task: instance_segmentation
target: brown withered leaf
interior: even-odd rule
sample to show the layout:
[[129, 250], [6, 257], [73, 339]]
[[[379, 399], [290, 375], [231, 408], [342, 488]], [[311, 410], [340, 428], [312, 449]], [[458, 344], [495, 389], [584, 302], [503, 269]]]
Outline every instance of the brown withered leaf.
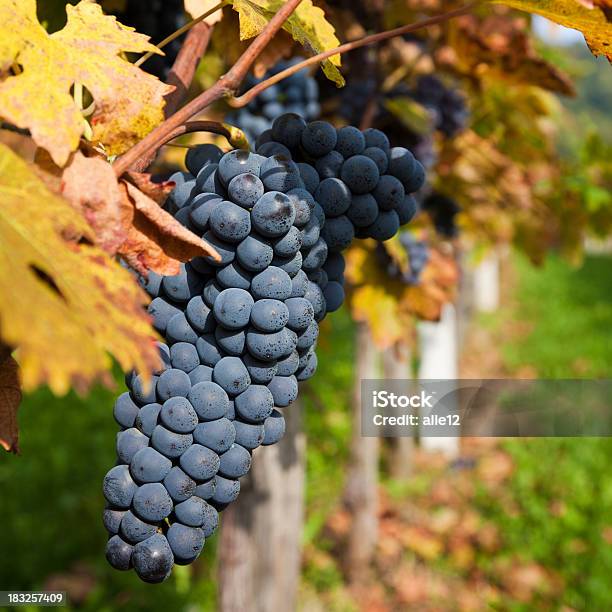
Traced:
[[17, 412], [22, 396], [19, 374], [18, 364], [4, 345], [0, 345], [0, 445], [5, 451], [19, 454], [18, 439], [18, 433]]
[[185, 262], [195, 257], [210, 255], [217, 260], [221, 259], [215, 249], [206, 242], [188, 230], [133, 185], [121, 180], [120, 187], [122, 194], [121, 216], [123, 225], [128, 228], [127, 238], [117, 251], [129, 265], [145, 276], [149, 269], [164, 275], [178, 274], [179, 262]]
[[176, 184], [174, 181], [164, 181], [157, 183], [152, 180], [152, 175], [149, 173], [143, 173], [128, 171], [127, 175], [132, 183], [142, 192], [160, 206], [164, 204], [170, 193], [174, 188]]
[[99, 157], [86, 157], [78, 150], [72, 156], [62, 175], [60, 190], [62, 194], [75, 208], [81, 212], [94, 231], [96, 244], [110, 254], [115, 254], [127, 238], [127, 228], [123, 226], [120, 212], [122, 196], [112, 166], [105, 160]]
[[506, 14], [501, 15], [494, 14], [481, 19], [473, 15], [467, 15], [456, 20], [449, 29], [449, 45], [455, 50], [456, 70], [470, 78], [491, 77], [512, 82], [533, 85], [561, 94], [571, 96], [575, 95], [575, 89], [569, 77], [564, 73], [538, 55], [528, 35], [523, 18], [513, 18]]

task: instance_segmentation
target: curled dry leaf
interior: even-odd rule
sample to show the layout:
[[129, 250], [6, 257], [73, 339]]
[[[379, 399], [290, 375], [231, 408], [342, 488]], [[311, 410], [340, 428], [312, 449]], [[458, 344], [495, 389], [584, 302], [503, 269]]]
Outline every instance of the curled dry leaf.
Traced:
[[132, 184], [122, 181], [120, 185], [122, 192], [122, 208], [123, 222], [128, 228], [128, 238], [118, 251], [129, 264], [145, 276], [149, 268], [160, 274], [177, 274], [179, 262], [185, 262], [195, 257], [210, 256], [219, 261], [220, 257], [216, 250], [205, 241], [181, 225], [175, 218], [160, 207]]
[[129, 181], [133, 183], [137, 188], [156, 203], [161, 206], [165, 203], [169, 195], [174, 188], [176, 184], [174, 181], [164, 181], [157, 183], [152, 180], [152, 175], [149, 173], [144, 173], [129, 171], [127, 173]]
[[0, 446], [7, 452], [19, 453], [18, 442], [18, 434], [17, 411], [22, 397], [18, 364], [10, 354], [10, 350], [5, 346], [0, 344]]
[[110, 254], [115, 254], [127, 238], [128, 229], [121, 224], [121, 193], [112, 166], [106, 161], [99, 157], [86, 157], [78, 150], [72, 156], [62, 175], [61, 188], [61, 193], [75, 208], [81, 212], [94, 231], [96, 244]]

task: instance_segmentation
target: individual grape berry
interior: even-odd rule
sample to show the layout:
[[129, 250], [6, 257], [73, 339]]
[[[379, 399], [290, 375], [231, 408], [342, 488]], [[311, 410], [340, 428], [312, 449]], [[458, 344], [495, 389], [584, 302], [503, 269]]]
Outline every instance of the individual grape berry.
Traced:
[[[188, 398], [196, 413], [200, 420], [205, 421], [213, 421], [224, 416], [228, 408], [229, 400], [227, 393], [220, 385], [215, 382], [202, 382], [194, 386], [189, 393]], [[223, 358], [227, 360], [232, 358]]]
[[127, 511], [124, 516], [121, 522], [120, 531], [121, 536], [128, 542], [132, 544], [135, 544], [144, 540], [154, 535], [157, 531], [157, 525], [145, 522], [140, 519], [130, 511]]
[[220, 179], [218, 171], [218, 164], [209, 164], [200, 170], [196, 178], [196, 187], [200, 189], [201, 192], [208, 193], [213, 193], [221, 195], [224, 195], [224, 187]]
[[158, 403], [152, 403], [142, 407], [139, 412], [135, 422], [135, 426], [146, 435], [150, 437], [157, 423], [159, 413], [161, 410], [161, 405]]
[[343, 287], [340, 283], [334, 281], [328, 282], [328, 283], [323, 291], [326, 302], [326, 308], [327, 312], [334, 312], [343, 304], [345, 295]]
[[210, 216], [209, 224], [212, 231], [218, 238], [229, 243], [237, 243], [242, 241], [245, 237], [249, 235], [251, 228], [251, 217], [248, 211], [234, 203], [225, 201], [215, 207]]
[[325, 308], [325, 300], [322, 291], [319, 286], [314, 283], [309, 281], [306, 292], [304, 296], [311, 304], [313, 308], [315, 319], [323, 313]]
[[228, 329], [240, 329], [244, 327], [248, 324], [251, 313], [254, 303], [253, 297], [245, 290], [237, 288], [224, 289], [215, 300], [213, 310], [215, 317], [219, 323]]
[[307, 153], [316, 157], [321, 157], [335, 148], [337, 141], [337, 134], [335, 128], [329, 123], [322, 121], [314, 121], [307, 124], [306, 128], [302, 131], [301, 144]]
[[146, 279], [142, 276], [138, 276], [138, 282], [152, 298], [158, 297], [161, 287], [162, 276], [150, 270]]
[[251, 455], [247, 449], [235, 443], [226, 452], [219, 457], [219, 474], [227, 478], [239, 478], [245, 475], [250, 468], [251, 462]]
[[196, 491], [196, 482], [191, 478], [178, 466], [173, 466], [163, 481], [164, 486], [175, 503], [176, 502], [182, 502], [194, 495]]
[[412, 195], [406, 195], [403, 201], [398, 207], [396, 211], [398, 215], [398, 219], [401, 226], [407, 224], [413, 219], [416, 214], [417, 210], [417, 203], [415, 199]]
[[275, 376], [268, 385], [268, 388], [272, 395], [274, 400], [274, 405], [281, 407], [285, 407], [289, 405], [297, 398], [298, 392], [298, 384], [295, 376]]
[[215, 491], [211, 501], [218, 509], [223, 509], [237, 498], [240, 490], [240, 483], [238, 480], [228, 479], [218, 475], [215, 478], [216, 485], [215, 486]]
[[342, 180], [350, 189], [354, 194], [364, 194], [369, 192], [377, 186], [380, 176], [378, 168], [375, 162], [365, 155], [356, 155], [346, 160], [342, 167], [340, 176]]
[[351, 126], [345, 126], [337, 130], [337, 141], [335, 149], [346, 158], [358, 155], [362, 153], [366, 147], [365, 137], [358, 128]]
[[120, 524], [123, 517], [126, 513], [126, 510], [114, 509], [116, 508], [108, 507], [103, 510], [103, 523], [105, 528], [110, 535], [114, 535], [118, 534], [120, 528]]
[[181, 312], [178, 308], [170, 304], [162, 298], [157, 297], [148, 305], [148, 312], [153, 318], [153, 327], [161, 333], [165, 333], [167, 325], [170, 319]]
[[387, 154], [390, 150], [390, 144], [389, 140], [385, 134], [381, 131], [377, 129], [373, 128], [368, 128], [363, 133], [365, 140], [366, 147], [376, 147], [383, 150]]
[[286, 427], [285, 426], [285, 420], [281, 413], [277, 410], [273, 410], [270, 416], [265, 419], [264, 426], [264, 437], [262, 443], [262, 445], [266, 446], [275, 444], [281, 440], [284, 435]]
[[142, 376], [138, 375], [133, 378], [131, 392], [132, 396], [138, 403], [142, 405], [155, 402], [156, 398], [156, 389], [158, 377], [153, 375], [147, 384]]
[[174, 509], [174, 513], [177, 520], [181, 523], [191, 527], [201, 527], [204, 523], [207, 517], [208, 513], [207, 509], [209, 506], [205, 501], [197, 496], [193, 496], [188, 499], [176, 505]]
[[388, 169], [388, 164], [389, 162], [388, 157], [384, 150], [380, 148], [376, 147], [368, 147], [363, 151], [363, 155], [370, 158], [376, 165], [378, 169], [380, 175], [384, 174]]
[[317, 172], [310, 164], [304, 163], [297, 163], [301, 178], [304, 184], [305, 188], [309, 193], [314, 194], [315, 190], [319, 183], [319, 176]]
[[123, 463], [129, 464], [133, 457], [139, 450], [148, 446], [149, 438], [143, 434], [137, 429], [133, 427], [117, 433], [117, 438], [116, 447], [118, 459]]
[[373, 223], [378, 215], [379, 211], [378, 203], [372, 195], [368, 193], [360, 195], [355, 195], [353, 196], [351, 205], [346, 214], [355, 227], [367, 227]]
[[172, 467], [172, 462], [167, 458], [153, 448], [149, 447], [145, 447], [135, 453], [130, 463], [130, 472], [135, 481], [140, 484], [158, 482], [163, 481]]
[[318, 337], [319, 329], [318, 324], [314, 320], [307, 328], [298, 335], [297, 346], [298, 350], [306, 349], [314, 345]]
[[122, 539], [119, 535], [113, 535], [108, 541], [106, 547], [106, 559], [113, 568], [123, 571], [130, 569], [132, 566], [132, 561], [133, 547]]
[[253, 450], [262, 444], [264, 437], [264, 425], [247, 423], [240, 421], [235, 421], [233, 426], [236, 434], [235, 442], [248, 450]]
[[280, 155], [275, 155], [268, 158], [262, 163], [260, 177], [266, 189], [271, 192], [275, 191], [284, 193], [294, 188], [303, 187], [303, 184], [298, 167], [290, 158]]
[[289, 191], [287, 194], [293, 205], [295, 210], [295, 218], [293, 224], [296, 228], [302, 228], [307, 225], [311, 218], [312, 212], [316, 204], [311, 194], [303, 188], [297, 188]]
[[199, 357], [196, 349], [194, 345], [186, 342], [181, 342], [174, 344], [170, 347], [172, 365], [173, 367], [184, 371], [188, 373], [189, 372], [199, 365]]
[[219, 294], [224, 288], [219, 283], [214, 280], [209, 280], [205, 285], [202, 292], [202, 296], [203, 300], [208, 307], [212, 309], [215, 301]]
[[223, 153], [217, 146], [210, 144], [202, 144], [189, 149], [186, 155], [185, 164], [192, 175], [196, 176], [202, 168], [211, 163], [218, 164], [223, 154]]
[[309, 249], [316, 243], [320, 236], [321, 229], [321, 225], [317, 217], [313, 216], [307, 224], [302, 228], [301, 233], [302, 245], [302, 249]]
[[320, 204], [324, 211], [326, 217], [337, 217], [345, 213], [349, 208], [351, 204], [351, 194], [345, 182], [337, 178], [325, 178], [319, 185], [315, 193], [315, 199]]
[[137, 490], [137, 486], [131, 476], [127, 465], [119, 465], [112, 468], [106, 475], [103, 482], [103, 493], [105, 498], [111, 505], [122, 509], [126, 509], [130, 507], [134, 494]]
[[284, 300], [291, 296], [292, 290], [291, 278], [286, 272], [279, 268], [274, 266], [270, 266], [254, 277], [251, 284], [251, 294], [257, 300], [266, 298]]
[[353, 240], [355, 234], [353, 224], [345, 215], [327, 219], [325, 225], [321, 231], [321, 235], [328, 245], [328, 251], [340, 251], [348, 248]]
[[171, 459], [175, 459], [179, 457], [190, 447], [193, 442], [193, 438], [191, 434], [180, 434], [170, 431], [161, 425], [157, 425], [154, 429], [151, 436], [151, 445], [163, 455]]
[[400, 226], [398, 214], [395, 210], [382, 210], [373, 224], [365, 229], [369, 236], [377, 240], [382, 241], [387, 240], [396, 234]]
[[243, 358], [243, 361], [246, 367], [252, 382], [258, 384], [267, 384], [277, 372], [277, 363], [274, 361], [263, 361], [256, 359], [251, 355], [247, 353]]
[[196, 184], [196, 180], [190, 180], [180, 184], [178, 184], [169, 196], [169, 203], [174, 205], [176, 209], [180, 209], [190, 203], [193, 196], [195, 194]]
[[262, 422], [272, 411], [274, 404], [272, 395], [266, 386], [252, 384], [242, 393], [235, 398], [235, 406], [237, 414], [246, 421], [255, 423]]
[[290, 297], [303, 297], [306, 292], [308, 284], [308, 278], [305, 272], [299, 271], [296, 276], [291, 279], [292, 287], [292, 291]]
[[235, 252], [236, 248], [235, 245], [221, 239], [215, 235], [215, 233], [209, 230], [201, 237], [212, 246], [213, 246], [221, 258], [221, 260], [217, 261], [210, 255], [205, 255], [205, 260], [214, 267], [224, 267], [233, 261], [235, 257]]
[[250, 153], [248, 151], [237, 149], [224, 154], [219, 163], [218, 172], [222, 183], [227, 186], [233, 178], [241, 174], [248, 173], [260, 176], [260, 169], [265, 159], [261, 155]]
[[274, 141], [270, 141], [261, 145], [257, 149], [257, 153], [265, 157], [278, 156], [282, 156], [291, 159], [291, 153], [288, 148], [284, 145], [280, 143]]
[[198, 484], [195, 490], [195, 494], [202, 499], [207, 500], [211, 500], [215, 494], [216, 486], [218, 475], [209, 480], [202, 483]]
[[423, 166], [419, 160], [415, 160], [415, 166], [411, 181], [405, 183], [405, 188], [407, 193], [413, 193], [419, 190], [423, 185], [425, 181], [425, 170]]
[[213, 477], [217, 472], [219, 468], [219, 456], [213, 451], [199, 444], [193, 444], [180, 456], [180, 465], [184, 472], [197, 481], [200, 480], [207, 480]]
[[239, 330], [227, 329], [219, 325], [215, 331], [215, 338], [220, 349], [226, 354], [234, 356], [240, 356], [244, 353], [246, 338], [244, 330]]
[[288, 310], [288, 320], [286, 324], [291, 330], [298, 332], [307, 329], [314, 319], [314, 311], [313, 306], [308, 299], [301, 297], [290, 298], [286, 300], [285, 305]]
[[139, 411], [139, 409], [130, 396], [129, 392], [123, 392], [117, 399], [114, 405], [113, 414], [116, 421], [120, 426], [127, 429], [133, 426]]
[[134, 568], [138, 576], [144, 581], [150, 583], [159, 583], [165, 580], [170, 574], [174, 561], [173, 553], [165, 536], [161, 534], [156, 534], [137, 544], [134, 548], [132, 556]]
[[222, 268], [216, 272], [216, 278], [218, 285], [224, 288], [236, 288], [246, 290], [250, 289], [252, 274], [241, 267], [239, 263], [235, 261]]
[[257, 359], [263, 361], [274, 361], [287, 355], [295, 348], [292, 344], [291, 340], [285, 328], [280, 331], [273, 333], [267, 333], [259, 332], [254, 329], [247, 330], [246, 340], [247, 348], [250, 354]]
[[302, 133], [306, 127], [306, 123], [299, 115], [292, 113], [287, 113], [275, 119], [272, 125], [271, 134], [274, 140], [285, 145], [290, 149], [298, 147], [301, 141]]
[[188, 564], [194, 561], [199, 555], [204, 545], [205, 536], [202, 529], [187, 526], [177, 522], [172, 524], [167, 533], [167, 538], [169, 546], [174, 557], [174, 562], [178, 564]]
[[299, 229], [295, 226], [290, 228], [288, 232], [282, 237], [274, 241], [273, 248], [275, 256], [287, 258], [293, 258], [302, 246], [302, 237]]
[[233, 424], [229, 419], [223, 417], [213, 421], [199, 423], [193, 434], [195, 442], [209, 448], [218, 454], [226, 451], [233, 443], [235, 439], [235, 430]]
[[248, 173], [235, 176], [230, 182], [228, 188], [228, 193], [231, 200], [236, 204], [244, 208], [249, 209], [263, 196], [265, 190], [262, 181], [253, 174]]
[[162, 424], [171, 431], [182, 434], [192, 433], [198, 423], [198, 415], [189, 401], [183, 397], [172, 397], [163, 404], [160, 414], [160, 419]]
[[213, 334], [206, 334], [199, 337], [196, 343], [196, 348], [202, 363], [211, 367], [214, 367], [222, 357], [222, 355]]
[[276, 237], [284, 235], [291, 227], [295, 219], [295, 209], [289, 197], [279, 191], [269, 191], [262, 196], [254, 206], [251, 212], [251, 219], [253, 228], [265, 237]]
[[386, 211], [398, 208], [404, 200], [405, 194], [405, 190], [403, 184], [396, 177], [389, 175], [383, 175], [376, 186], [372, 193], [380, 208]]
[[202, 280], [198, 273], [188, 265], [180, 263], [180, 273], [172, 276], [164, 276], [162, 283], [162, 288], [165, 294], [174, 301], [181, 302], [187, 302], [192, 296], [201, 292], [202, 288]]
[[192, 297], [188, 304], [185, 311], [185, 315], [188, 322], [193, 329], [200, 333], [209, 333], [214, 330], [214, 318], [211, 309], [204, 301], [202, 297], [199, 295]]
[[251, 381], [246, 367], [240, 358], [231, 356], [233, 357], [223, 357], [215, 366], [213, 372], [213, 379], [231, 398], [243, 392], [249, 385]]
[[274, 253], [272, 247], [268, 241], [262, 237], [252, 234], [247, 237], [238, 245], [236, 253], [239, 263], [247, 270], [254, 272], [259, 272], [265, 270], [270, 264], [273, 258]]
[[171, 398], [180, 396], [185, 397], [187, 396], [191, 387], [191, 382], [187, 373], [179, 369], [174, 368], [165, 371], [160, 375], [157, 387], [157, 397], [163, 402]]
[[296, 275], [298, 271], [302, 268], [303, 260], [303, 255], [299, 251], [292, 257], [287, 257], [289, 258], [275, 256], [272, 261], [272, 265], [282, 270], [287, 273], [290, 278]]
[[279, 331], [286, 325], [289, 318], [289, 313], [284, 303], [278, 300], [270, 299], [261, 299], [254, 303], [250, 316], [250, 322], [259, 330], [265, 332], [275, 332]]
[[193, 201], [189, 209], [189, 220], [192, 225], [200, 231], [204, 232], [209, 229], [209, 221], [212, 211], [223, 202], [223, 198], [215, 193], [201, 193], [194, 197]]
[[303, 270], [308, 273], [318, 269], [323, 265], [328, 255], [328, 250], [327, 243], [322, 239], [321, 238], [309, 249], [307, 256], [303, 259], [302, 266]]
[[290, 355], [282, 359], [277, 362], [277, 374], [280, 376], [290, 376], [296, 372], [299, 366], [299, 355], [297, 351], [293, 351]]
[[317, 357], [315, 352], [309, 355], [308, 359], [304, 367], [302, 368], [296, 373], [296, 377], [298, 381], [303, 381], [307, 380], [313, 376], [317, 368]]
[[155, 522], [160, 521], [169, 515], [173, 507], [173, 503], [165, 488], [160, 482], [155, 483], [147, 483], [140, 486], [135, 493], [133, 498], [132, 507], [137, 516], [143, 520], [149, 522]]
[[190, 325], [184, 313], [180, 312], [173, 316], [168, 323], [165, 334], [167, 341], [171, 343], [179, 342], [196, 343], [198, 336], [194, 329]]
[[212, 367], [204, 365], [199, 365], [193, 370], [189, 372], [189, 376], [192, 387], [201, 382], [212, 382], [212, 375], [213, 371]]
[[[315, 168], [319, 179], [321, 180], [329, 178], [336, 178], [340, 176], [341, 169], [345, 159], [343, 155], [337, 151], [333, 150], [315, 161]], [[316, 193], [316, 187], [314, 193]]]
[[389, 153], [389, 167], [388, 169], [389, 173], [399, 179], [405, 186], [412, 182], [415, 169], [416, 160], [413, 154], [407, 149], [403, 147], [393, 147]]

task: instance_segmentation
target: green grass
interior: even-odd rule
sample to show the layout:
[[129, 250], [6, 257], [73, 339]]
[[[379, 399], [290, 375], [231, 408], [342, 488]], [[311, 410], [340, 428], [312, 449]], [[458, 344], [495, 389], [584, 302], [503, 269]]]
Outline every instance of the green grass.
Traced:
[[559, 258], [550, 257], [542, 268], [533, 268], [524, 258], [514, 258], [519, 278], [515, 305], [511, 316], [515, 320], [527, 322], [532, 328], [527, 337], [506, 343], [503, 349], [503, 356], [509, 368], [514, 370], [524, 365], [533, 366], [541, 378], [609, 378], [612, 370], [612, 344], [610, 333], [612, 326], [612, 256], [588, 256], [580, 268], [573, 268]]

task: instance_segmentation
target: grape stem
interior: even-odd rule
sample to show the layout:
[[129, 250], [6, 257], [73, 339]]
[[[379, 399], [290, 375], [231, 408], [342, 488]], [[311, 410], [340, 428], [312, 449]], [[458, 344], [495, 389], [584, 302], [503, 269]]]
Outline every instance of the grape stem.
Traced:
[[171, 116], [115, 161], [113, 167], [117, 176], [121, 176], [124, 172], [131, 168], [134, 163], [149, 152], [157, 150], [164, 142], [167, 136], [199, 112], [221, 98], [233, 95], [248, 72], [252, 64], [300, 3], [302, 0], [287, 0], [245, 51], [230, 70], [224, 75], [210, 88], [188, 103]]
[[202, 132], [208, 132], [224, 136], [232, 147], [237, 148], [248, 148], [248, 142], [244, 133], [238, 128], [225, 123], [202, 120], [194, 120], [186, 123], [178, 127], [172, 132], [166, 136], [160, 146], [166, 145], [172, 140], [187, 133]]
[[371, 35], [346, 43], [335, 48], [310, 57], [278, 73], [256, 85], [240, 96], [229, 98], [227, 101], [230, 106], [237, 108], [245, 106], [264, 90], [307, 67], [317, 64], [335, 55], [344, 53], [391, 38], [440, 23], [469, 12], [478, 2], [472, 2], [467, 5], [445, 13], [404, 26], [387, 31]]

